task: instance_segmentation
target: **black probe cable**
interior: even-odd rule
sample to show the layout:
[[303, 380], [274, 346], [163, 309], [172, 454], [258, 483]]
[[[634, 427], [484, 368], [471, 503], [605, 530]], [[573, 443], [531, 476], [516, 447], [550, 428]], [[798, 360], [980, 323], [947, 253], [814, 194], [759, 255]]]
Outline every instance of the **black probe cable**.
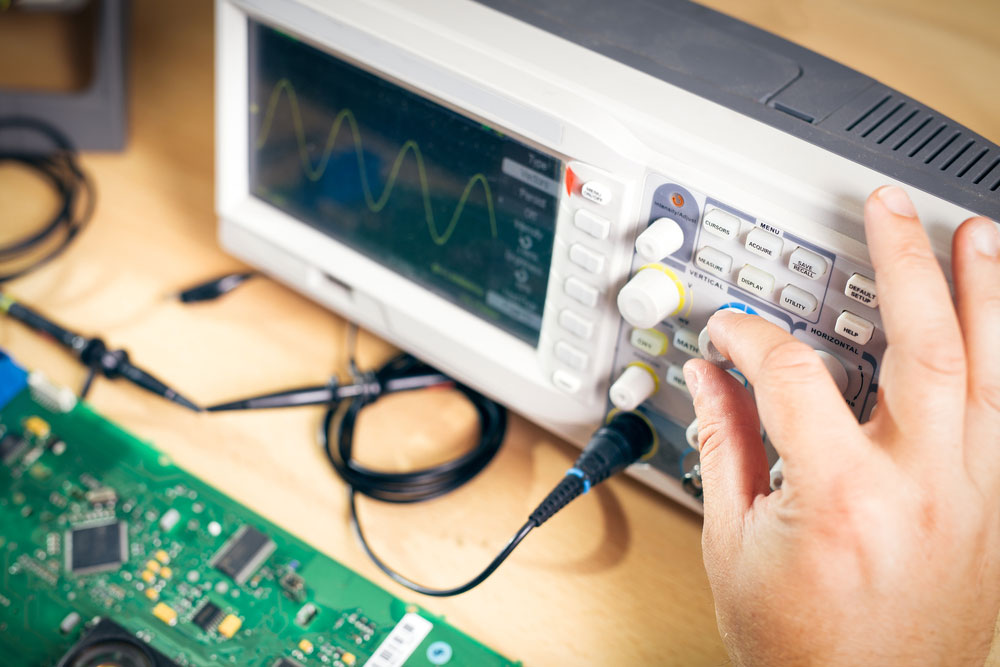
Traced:
[[411, 373], [425, 373], [429, 367], [408, 355], [401, 355], [363, 379], [368, 392], [361, 396], [333, 403], [327, 409], [318, 432], [318, 438], [324, 452], [335, 470], [347, 484], [352, 529], [363, 550], [378, 568], [397, 583], [420, 594], [436, 597], [454, 596], [474, 588], [490, 576], [528, 535], [571, 501], [608, 477], [622, 470], [652, 450], [656, 437], [647, 422], [635, 413], [619, 413], [596, 432], [574, 465], [492, 561], [477, 575], [464, 584], [446, 589], [430, 588], [405, 577], [379, 557], [368, 542], [361, 525], [356, 504], [358, 492], [384, 502], [413, 503], [436, 498], [460, 487], [481, 471], [493, 458], [499, 449], [506, 431], [507, 415], [505, 408], [472, 389], [460, 384], [455, 385], [470, 401], [477, 411], [480, 423], [480, 440], [473, 450], [449, 462], [412, 472], [392, 473], [370, 469], [357, 462], [353, 457], [354, 433], [357, 418], [361, 411], [385, 393], [393, 393], [384, 389], [388, 382]]
[[[52, 185], [60, 200], [56, 213], [38, 229], [19, 239], [0, 246], [0, 262], [6, 264], [33, 254], [39, 255], [26, 264], [0, 270], [0, 283], [16, 279], [48, 263], [63, 253], [92, 217], [96, 199], [93, 183], [78, 164], [74, 147], [68, 138], [55, 128], [40, 120], [27, 117], [10, 117], [0, 119], [0, 131], [29, 130], [46, 138], [54, 149], [48, 154], [24, 150], [0, 149], [0, 162], [16, 162], [35, 171]], [[44, 249], [48, 243], [51, 247]]]

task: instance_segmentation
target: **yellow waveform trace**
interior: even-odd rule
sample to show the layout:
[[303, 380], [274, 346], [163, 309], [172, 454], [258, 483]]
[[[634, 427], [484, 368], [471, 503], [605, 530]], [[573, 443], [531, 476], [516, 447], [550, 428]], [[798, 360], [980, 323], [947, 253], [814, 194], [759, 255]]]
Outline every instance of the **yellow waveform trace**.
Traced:
[[325, 174], [341, 129], [345, 123], [352, 137], [364, 197], [368, 208], [375, 213], [381, 212], [389, 200], [406, 156], [412, 152], [416, 164], [421, 187], [426, 224], [432, 240], [438, 246], [446, 244], [453, 234], [474, 187], [479, 183], [484, 191], [492, 238], [498, 236], [492, 193], [486, 176], [482, 173], [475, 173], [467, 182], [449, 222], [442, 233], [438, 229], [431, 206], [430, 191], [423, 155], [416, 141], [408, 139], [400, 149], [393, 163], [381, 194], [376, 198], [368, 181], [362, 140], [356, 118], [350, 109], [342, 109], [335, 117], [328, 133], [321, 157], [315, 164], [309, 154], [301, 111], [294, 87], [287, 78], [282, 78], [272, 90], [258, 137], [255, 145], [258, 150], [267, 142], [282, 93], [287, 96], [301, 163], [305, 177], [315, 183]]

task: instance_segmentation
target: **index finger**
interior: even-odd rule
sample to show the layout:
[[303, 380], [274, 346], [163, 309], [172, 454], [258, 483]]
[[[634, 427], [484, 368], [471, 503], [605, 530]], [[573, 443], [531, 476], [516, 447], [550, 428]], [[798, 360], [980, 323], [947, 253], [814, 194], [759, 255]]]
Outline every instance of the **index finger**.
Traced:
[[[787, 476], [794, 477], [796, 468], [808, 468], [809, 477], [825, 474], [837, 469], [838, 462], [853, 457], [845, 448], [860, 448], [859, 439], [852, 436], [861, 432], [858, 423], [819, 356], [812, 348], [761, 317], [724, 309], [713, 315], [707, 324], [712, 341], [722, 354], [731, 360], [754, 388], [760, 419], [772, 442], [785, 461], [784, 465]], [[839, 443], [835, 449], [827, 445], [831, 440]]]

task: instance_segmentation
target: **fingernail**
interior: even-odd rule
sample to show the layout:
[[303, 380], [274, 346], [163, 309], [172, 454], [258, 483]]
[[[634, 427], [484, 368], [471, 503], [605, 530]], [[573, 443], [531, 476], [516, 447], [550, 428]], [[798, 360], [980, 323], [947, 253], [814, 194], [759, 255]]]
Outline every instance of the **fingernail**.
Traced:
[[697, 397], [698, 385], [700, 380], [697, 373], [689, 362], [683, 368], [683, 374], [687, 388], [693, 399]]
[[971, 240], [974, 247], [979, 253], [991, 259], [997, 259], [1000, 255], [1000, 226], [988, 219], [982, 219], [975, 222], [971, 232]]
[[900, 188], [896, 186], [887, 186], [878, 190], [877, 196], [881, 201], [889, 210], [897, 215], [907, 217], [916, 217], [917, 213], [911, 200], [905, 192]]

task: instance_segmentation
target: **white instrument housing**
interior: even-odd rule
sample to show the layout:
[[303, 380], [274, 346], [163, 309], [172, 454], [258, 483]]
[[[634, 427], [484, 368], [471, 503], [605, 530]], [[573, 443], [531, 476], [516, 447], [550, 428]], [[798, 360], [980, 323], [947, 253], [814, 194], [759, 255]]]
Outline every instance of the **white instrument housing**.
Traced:
[[[217, 0], [217, 202], [220, 242], [232, 253], [571, 441], [583, 444], [612, 408], [608, 389], [630, 364], [640, 363], [656, 374], [658, 390], [638, 407], [659, 432], [659, 451], [632, 473], [687, 506], [700, 512], [697, 454], [685, 433], [695, 416], [679, 368], [698, 352], [698, 334], [713, 311], [726, 306], [757, 312], [841, 363], [846, 373], [845, 399], [861, 420], [871, 411], [884, 343], [862, 228], [862, 203], [869, 192], [886, 183], [907, 184], [940, 259], [947, 266], [952, 230], [973, 211], [995, 215], [999, 208], [991, 172], [980, 174], [999, 154], [995, 146], [957, 126], [975, 144], [940, 172], [941, 188], [916, 168], [844, 157], [813, 137], [825, 118], [853, 113], [850, 141], [867, 141], [857, 131], [881, 119], [871, 143], [893, 126], [892, 145], [923, 117], [892, 116], [884, 99], [863, 117], [845, 103], [813, 116], [782, 87], [756, 116], [672, 83], [607, 48], [601, 53], [572, 41], [569, 18], [558, 36], [498, 0], [357, 0], [333, 3], [316, 0]], [[539, 186], [558, 201], [549, 235], [552, 253], [544, 272], [544, 306], [532, 335], [516, 335], [309, 222], [254, 193], [252, 132], [266, 97], [252, 99], [253, 26], [267, 26], [487, 126], [560, 163], [558, 178]], [[635, 327], [622, 320], [616, 301], [625, 282], [651, 262], [666, 269], [652, 280], [677, 285], [681, 299], [667, 317]], [[330, 169], [321, 134], [302, 141], [303, 164]], [[850, 104], [887, 90], [915, 110], [923, 107], [854, 72], [867, 82]], [[773, 54], [798, 48], [760, 32], [760, 41]], [[636, 240], [654, 222], [660, 227], [639, 246], [662, 257], [637, 255]], [[359, 166], [348, 160], [340, 184], [357, 182]], [[522, 180], [535, 178], [520, 165], [496, 165], [496, 174], [520, 170]], [[801, 49], [785, 58], [813, 58], [825, 67], [840, 67]], [[919, 160], [941, 142], [934, 136], [914, 153]], [[616, 12], [638, 11], [649, 3], [624, 2]], [[942, 161], [964, 144], [964, 138], [939, 151]], [[953, 187], [942, 180], [963, 168], [962, 182]], [[919, 142], [928, 132], [919, 127], [906, 142]], [[673, 298], [653, 294], [658, 308]], [[734, 22], [718, 16], [720, 31]], [[431, 227], [437, 243], [448, 235]], [[497, 188], [495, 174], [482, 177]]]

